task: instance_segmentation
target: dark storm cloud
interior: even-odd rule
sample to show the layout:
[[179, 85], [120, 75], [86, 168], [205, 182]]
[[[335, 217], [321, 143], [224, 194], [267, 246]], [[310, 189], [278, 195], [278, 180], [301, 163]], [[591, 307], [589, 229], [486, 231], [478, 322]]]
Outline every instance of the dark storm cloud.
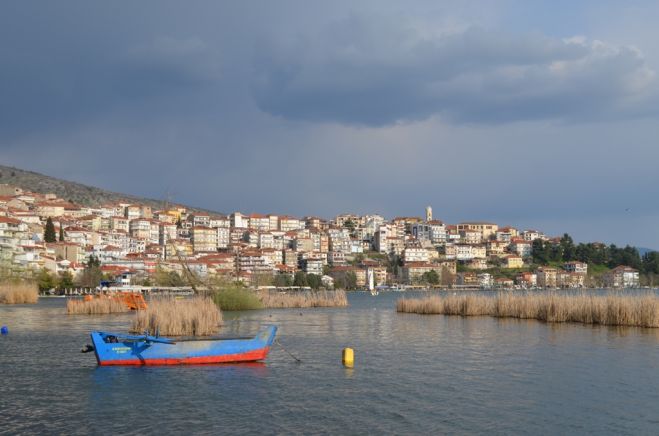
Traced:
[[[659, 214], [656, 198], [659, 126], [652, 116], [656, 85], [653, 70], [659, 69], [655, 15], [647, 12], [619, 20], [626, 8], [615, 3], [584, 2], [556, 9], [555, 2], [495, 1], [489, 2], [421, 0], [413, 3], [394, 0], [312, 2], [302, 1], [256, 2], [178, 1], [102, 2], [65, 0], [4, 2], [0, 8], [0, 160], [5, 163], [117, 191], [177, 201], [222, 211], [267, 212], [330, 217], [339, 212], [381, 213], [387, 216], [419, 214], [431, 203], [438, 217], [449, 222], [486, 219], [527, 227], [537, 226], [552, 234], [568, 231], [576, 237], [659, 246], [659, 234], [652, 224]], [[554, 14], [533, 14], [539, 3]], [[592, 12], [606, 9], [606, 19], [593, 18]], [[599, 29], [588, 28], [586, 16], [599, 23]], [[589, 39], [560, 40], [582, 33]], [[649, 59], [631, 47], [638, 43]]]
[[162, 99], [183, 97], [190, 105], [220, 78], [219, 55], [198, 38], [179, 39], [165, 36], [159, 37], [141, 36], [130, 42], [99, 48], [69, 44], [65, 37], [48, 49], [40, 47], [42, 40], [17, 49], [5, 41], [0, 72], [0, 93], [3, 101], [0, 107], [0, 138], [9, 138], [40, 131], [69, 129], [117, 111], [150, 116], [154, 113], [161, 115], [168, 110]]
[[328, 28], [314, 36], [278, 44], [272, 43], [261, 48], [256, 59], [257, 75], [253, 83], [254, 94], [260, 108], [268, 113], [290, 119], [335, 122], [376, 126], [423, 119], [436, 115], [459, 122], [489, 123], [539, 119], [588, 120], [612, 117], [632, 117], [656, 109], [657, 85], [654, 72], [647, 67], [641, 54], [634, 48], [613, 46], [583, 39], [561, 40], [535, 35], [509, 35], [502, 31], [488, 31], [476, 28], [445, 34], [433, 34], [395, 22], [366, 21], [355, 18]]

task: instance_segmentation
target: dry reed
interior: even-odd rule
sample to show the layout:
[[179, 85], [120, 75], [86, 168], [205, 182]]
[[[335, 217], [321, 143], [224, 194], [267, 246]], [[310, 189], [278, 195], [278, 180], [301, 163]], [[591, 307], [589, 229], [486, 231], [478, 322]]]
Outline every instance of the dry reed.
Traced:
[[190, 335], [195, 336], [203, 336], [217, 333], [222, 320], [221, 312], [210, 297], [195, 297], [190, 299], [178, 300], [171, 298], [157, 300], [153, 299], [149, 301], [147, 310], [138, 311], [131, 328], [131, 332], [140, 333], [147, 331], [151, 334], [159, 333], [163, 335], [176, 336]]
[[0, 303], [5, 304], [33, 304], [38, 302], [38, 288], [36, 284], [32, 283], [8, 283], [0, 285]]
[[299, 308], [322, 307], [344, 307], [348, 306], [348, 302], [345, 290], [335, 290], [333, 291], [311, 291], [287, 293], [262, 291], [258, 294], [264, 307], [269, 308]]
[[118, 313], [127, 312], [131, 310], [120, 300], [108, 298], [95, 298], [85, 301], [78, 299], [69, 299], [67, 302], [67, 314], [84, 314], [89, 315]]
[[570, 322], [616, 326], [659, 327], [659, 297], [650, 294], [642, 295], [618, 295], [602, 296], [582, 294], [577, 295], [543, 294], [527, 294], [517, 295], [501, 293], [494, 297], [475, 295], [462, 295], [441, 297], [437, 296], [415, 299], [402, 299], [397, 301], [397, 311], [407, 313], [456, 315], [465, 316], [489, 316], [507, 318], [534, 319], [547, 322]]

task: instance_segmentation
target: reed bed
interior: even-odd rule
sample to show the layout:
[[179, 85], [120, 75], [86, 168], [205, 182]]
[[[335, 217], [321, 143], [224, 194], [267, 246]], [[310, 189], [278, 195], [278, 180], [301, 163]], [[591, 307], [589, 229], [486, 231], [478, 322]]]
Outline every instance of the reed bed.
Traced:
[[263, 305], [267, 308], [300, 308], [323, 307], [344, 307], [348, 306], [348, 302], [345, 290], [335, 290], [333, 291], [312, 291], [287, 293], [263, 291], [259, 293], [259, 297]]
[[178, 300], [171, 298], [150, 300], [146, 310], [138, 311], [131, 328], [133, 333], [142, 333], [147, 331], [151, 334], [157, 334], [172, 336], [204, 336], [217, 333], [222, 320], [221, 312], [210, 297], [195, 297], [190, 299]]
[[0, 285], [0, 304], [34, 304], [38, 302], [38, 286], [34, 283], [8, 283]]
[[121, 301], [116, 299], [106, 298], [95, 298], [89, 301], [85, 301], [78, 299], [69, 299], [67, 302], [67, 314], [83, 314], [87, 315], [106, 314], [128, 312], [131, 310]]
[[569, 322], [617, 326], [629, 326], [659, 328], [659, 297], [651, 294], [641, 295], [616, 295], [602, 296], [582, 294], [575, 295], [545, 294], [527, 294], [517, 295], [501, 293], [493, 297], [478, 295], [462, 295], [441, 297], [437, 296], [415, 299], [402, 299], [397, 301], [397, 311], [407, 313], [456, 315], [465, 316], [489, 316], [505, 318], [534, 319], [546, 322]]

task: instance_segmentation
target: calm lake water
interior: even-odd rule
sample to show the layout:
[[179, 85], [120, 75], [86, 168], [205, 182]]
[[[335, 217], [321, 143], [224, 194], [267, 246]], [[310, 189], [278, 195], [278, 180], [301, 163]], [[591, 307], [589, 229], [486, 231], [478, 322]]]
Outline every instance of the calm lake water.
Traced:
[[[0, 434], [29, 433], [92, 434], [132, 433], [223, 434], [248, 433], [282, 434], [357, 433], [435, 434], [439, 433], [544, 434], [659, 434], [659, 329], [650, 329], [551, 324], [530, 321], [396, 314], [395, 302], [402, 294], [384, 293], [375, 298], [365, 293], [351, 293], [349, 309], [267, 310], [225, 314], [224, 333], [253, 334], [261, 323], [277, 323], [282, 344], [303, 361], [300, 365], [276, 345], [264, 364], [161, 367], [97, 367], [93, 354], [80, 354], [91, 329], [127, 330], [132, 315], [66, 316], [64, 299], [41, 299], [37, 305], [0, 307], [0, 324], [9, 325], [10, 335], [0, 338]], [[341, 366], [341, 350], [348, 346], [355, 348], [355, 368], [349, 371]]]

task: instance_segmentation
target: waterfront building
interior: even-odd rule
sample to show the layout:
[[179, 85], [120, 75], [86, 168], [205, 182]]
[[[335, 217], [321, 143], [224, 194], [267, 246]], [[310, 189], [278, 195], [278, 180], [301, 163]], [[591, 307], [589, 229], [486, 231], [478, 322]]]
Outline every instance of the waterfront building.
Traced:
[[604, 275], [604, 286], [612, 288], [636, 288], [640, 286], [639, 273], [637, 270], [628, 266], [618, 266]]
[[442, 271], [440, 266], [428, 263], [429, 262], [406, 262], [401, 269], [402, 274], [401, 278], [404, 284], [415, 284], [419, 283], [423, 274], [431, 271], [435, 271], [439, 276], [441, 281]]
[[557, 275], [558, 271], [554, 268], [548, 267], [541, 267], [536, 271], [537, 277], [537, 286], [544, 288], [557, 288]]

